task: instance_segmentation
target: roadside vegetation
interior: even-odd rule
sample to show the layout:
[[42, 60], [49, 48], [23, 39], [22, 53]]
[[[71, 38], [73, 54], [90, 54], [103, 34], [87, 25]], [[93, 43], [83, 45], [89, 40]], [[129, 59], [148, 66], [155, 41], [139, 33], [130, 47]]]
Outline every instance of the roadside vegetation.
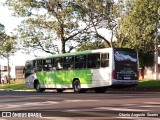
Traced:
[[9, 84], [5, 82], [4, 84], [0, 84], [0, 90], [35, 90], [33, 89], [29, 89], [25, 87], [25, 83], [24, 80], [14, 80], [16, 81], [12, 80], [10, 82], [10, 84]]
[[152, 86], [159, 86], [160, 88], [160, 80], [140, 80], [139, 85], [139, 87]]
[[160, 80], [140, 80], [139, 83], [139, 85], [135, 87], [128, 88], [122, 89], [120, 90], [127, 91], [132, 91], [147, 92], [160, 92]]
[[25, 84], [3, 84], [5, 85], [1, 85], [0, 88], [2, 90], [28, 90], [25, 86]]

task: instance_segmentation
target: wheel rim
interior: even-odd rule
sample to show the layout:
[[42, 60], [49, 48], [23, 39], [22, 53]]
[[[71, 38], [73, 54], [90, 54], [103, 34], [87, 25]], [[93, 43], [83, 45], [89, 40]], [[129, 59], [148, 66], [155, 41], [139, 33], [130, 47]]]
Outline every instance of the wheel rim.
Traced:
[[39, 83], [37, 83], [36, 88], [38, 91], [40, 88]]
[[75, 87], [75, 90], [78, 91], [79, 91], [80, 87], [80, 85], [78, 83]]
[[76, 81], [74, 85], [74, 88], [75, 92], [79, 92], [80, 90], [80, 85], [79, 81]]

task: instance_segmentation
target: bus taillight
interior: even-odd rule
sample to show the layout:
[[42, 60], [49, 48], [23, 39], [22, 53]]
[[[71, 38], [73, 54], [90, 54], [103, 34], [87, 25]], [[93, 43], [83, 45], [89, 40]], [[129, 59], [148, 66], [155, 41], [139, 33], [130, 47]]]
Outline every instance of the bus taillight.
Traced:
[[116, 71], [114, 69], [112, 72], [112, 78], [115, 79], [116, 79]]

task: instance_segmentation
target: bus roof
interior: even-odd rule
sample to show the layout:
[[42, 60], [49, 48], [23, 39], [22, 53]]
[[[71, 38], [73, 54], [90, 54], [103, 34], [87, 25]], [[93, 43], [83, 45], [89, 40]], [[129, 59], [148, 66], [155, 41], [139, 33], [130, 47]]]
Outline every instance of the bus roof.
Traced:
[[58, 54], [50, 55], [42, 57], [35, 58], [34, 60], [36, 60], [47, 59], [60, 57], [71, 56], [79, 55], [83, 55], [87, 54], [92, 53], [92, 50], [88, 50], [84, 51], [76, 52], [70, 53], [66, 53]]
[[114, 48], [114, 50], [115, 50], [122, 51], [120, 50], [127, 51], [137, 51], [135, 49], [127, 48]]
[[47, 59], [61, 57], [69, 56], [82, 55], [93, 53], [95, 53], [102, 52], [103, 50], [103, 52], [107, 50], [107, 51], [115, 49], [113, 50], [131, 50], [131, 51], [134, 49], [126, 48], [102, 48], [102, 49], [88, 50], [76, 52], [68, 53], [64, 53], [51, 55], [40, 57], [38, 57], [32, 60], [35, 60]]

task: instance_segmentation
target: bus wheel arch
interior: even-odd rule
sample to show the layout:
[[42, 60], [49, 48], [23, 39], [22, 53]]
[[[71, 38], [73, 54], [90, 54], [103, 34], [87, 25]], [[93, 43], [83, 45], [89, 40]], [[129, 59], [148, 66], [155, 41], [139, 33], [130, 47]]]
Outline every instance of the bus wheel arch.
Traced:
[[38, 80], [36, 80], [38, 79], [34, 80], [34, 87], [36, 90], [36, 91], [40, 93], [41, 92], [45, 91], [45, 89], [44, 88], [40, 88], [40, 84]]
[[72, 84], [73, 89], [75, 93], [80, 93], [81, 89], [81, 87], [80, 80], [78, 78], [74, 78]]

